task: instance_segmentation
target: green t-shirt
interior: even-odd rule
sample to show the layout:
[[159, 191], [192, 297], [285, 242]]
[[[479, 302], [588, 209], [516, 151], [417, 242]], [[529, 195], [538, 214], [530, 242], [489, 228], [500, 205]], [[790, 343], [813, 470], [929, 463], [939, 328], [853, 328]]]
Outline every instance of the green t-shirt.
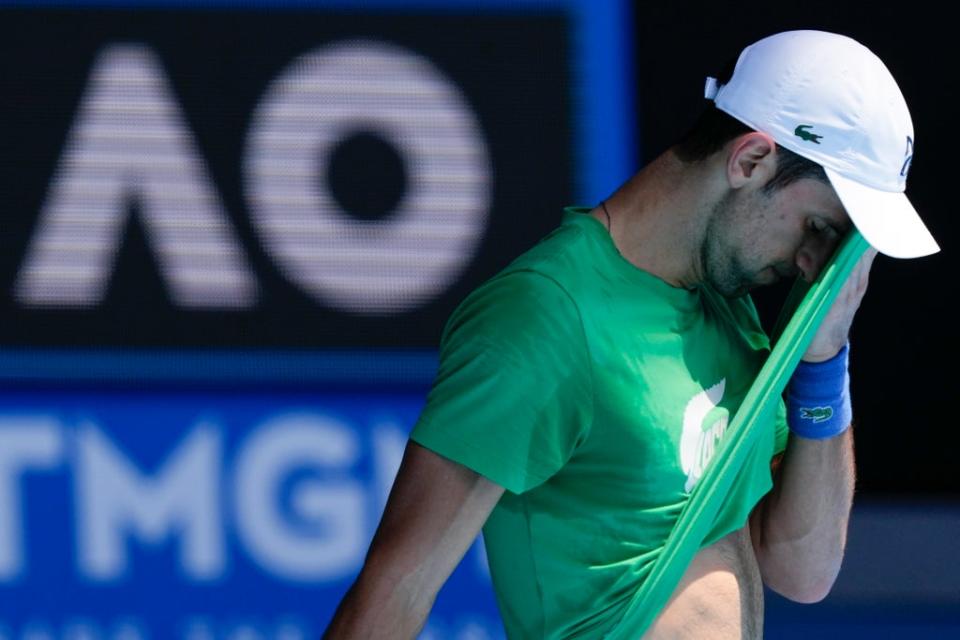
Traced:
[[[691, 290], [674, 287], [629, 263], [620, 255], [604, 226], [580, 208], [568, 208], [560, 227], [468, 296], [449, 319], [442, 339], [440, 369], [411, 439], [482, 474], [507, 489], [483, 529], [497, 601], [510, 638], [594, 637], [614, 627], [651, 569], [696, 482], [770, 350], [750, 297], [727, 300], [705, 285]], [[728, 495], [704, 546], [743, 526], [756, 503], [771, 488], [770, 459], [786, 447], [787, 432], [782, 403], [775, 424], [764, 425], [757, 444]]]

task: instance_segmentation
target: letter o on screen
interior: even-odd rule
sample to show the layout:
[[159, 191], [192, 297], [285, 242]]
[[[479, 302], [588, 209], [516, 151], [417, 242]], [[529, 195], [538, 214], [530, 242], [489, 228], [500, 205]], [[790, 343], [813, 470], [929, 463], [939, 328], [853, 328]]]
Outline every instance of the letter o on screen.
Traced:
[[[490, 156], [475, 114], [456, 85], [425, 57], [398, 46], [369, 40], [351, 40], [323, 46], [294, 60], [267, 88], [254, 114], [244, 155], [244, 185], [251, 217], [263, 246], [286, 277], [313, 298], [337, 309], [360, 314], [388, 314], [413, 309], [431, 300], [451, 285], [470, 262], [486, 227], [492, 191]], [[335, 144], [357, 131], [373, 131], [394, 147], [403, 160], [408, 181], [406, 190], [391, 215], [382, 220], [358, 220], [342, 209], [323, 180]]]

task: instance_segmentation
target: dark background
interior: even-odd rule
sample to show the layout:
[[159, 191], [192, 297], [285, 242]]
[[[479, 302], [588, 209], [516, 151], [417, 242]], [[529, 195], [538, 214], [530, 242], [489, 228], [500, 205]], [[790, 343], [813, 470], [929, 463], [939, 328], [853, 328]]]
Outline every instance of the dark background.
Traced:
[[[0, 120], [3, 124], [3, 143], [0, 147], [0, 188], [6, 213], [0, 229], [0, 293], [0, 346], [33, 347], [211, 348], [435, 348], [446, 317], [466, 294], [559, 223], [561, 208], [571, 202], [573, 181], [568, 56], [569, 22], [561, 12], [448, 14], [424, 10], [399, 13], [324, 10], [320, 2], [316, 9], [190, 9], [137, 7], [113, 9], [12, 9], [2, 12], [0, 39], [9, 55], [0, 58]], [[254, 110], [269, 84], [300, 54], [351, 37], [389, 42], [425, 56], [458, 86], [476, 116], [488, 147], [493, 174], [490, 221], [474, 257], [454, 285], [423, 306], [398, 314], [355, 314], [326, 307], [283, 278], [250, 223], [241, 177], [244, 146]], [[171, 304], [138, 216], [130, 216], [103, 303], [89, 309], [23, 308], [10, 293], [86, 85], [95, 55], [106, 43], [135, 42], [148, 47], [157, 57], [244, 248], [261, 292], [255, 308], [239, 311], [186, 310]], [[371, 202], [370, 193], [403, 192], [406, 184], [374, 142], [333, 156], [327, 181], [345, 209], [360, 219], [377, 223], [376, 209], [392, 209], [391, 203]]]
[[[958, 353], [952, 297], [955, 293], [955, 161], [957, 119], [955, 71], [957, 61], [955, 23], [931, 3], [897, 3], [893, 4], [826, 2], [816, 1], [736, 4], [698, 1], [682, 3], [634, 3], [636, 93], [641, 164], [659, 155], [684, 132], [708, 102], [702, 98], [704, 77], [718, 74], [726, 61], [736, 58], [744, 46], [775, 32], [796, 29], [816, 29], [842, 33], [861, 41], [884, 61], [899, 84], [911, 110], [917, 147], [906, 192], [943, 250], [934, 256], [913, 260], [898, 260], [881, 256], [875, 261], [868, 290], [851, 335], [851, 380], [860, 492], [892, 494], [918, 492], [943, 497], [960, 495], [960, 482], [956, 454], [960, 441], [952, 402], [957, 393], [951, 368]], [[782, 287], [756, 296], [762, 316], [768, 321], [785, 291]]]
[[[435, 348], [446, 315], [464, 295], [559, 222], [559, 208], [574, 199], [570, 111], [575, 88], [567, 61], [570, 20], [559, 11], [543, 14], [392, 14], [333, 16], [326, 12], [249, 10], [225, 15], [219, 11], [7, 9], [0, 30], [10, 55], [0, 58], [0, 119], [8, 123], [0, 150], [0, 185], [5, 211], [0, 242], [0, 314], [0, 347], [321, 348]], [[250, 229], [239, 182], [240, 153], [249, 116], [266, 84], [297, 54], [347, 33], [415, 44], [458, 83], [477, 113], [489, 143], [496, 178], [490, 228], [476, 259], [453, 288], [426, 307], [394, 317], [360, 316], [328, 310], [306, 298], [277, 273]], [[913, 116], [917, 143], [907, 192], [944, 249], [939, 255], [907, 261], [879, 257], [852, 338], [852, 383], [860, 488], [863, 492], [957, 497], [960, 488], [955, 456], [960, 440], [953, 422], [951, 365], [957, 351], [952, 310], [954, 233], [952, 148], [956, 129], [954, 22], [932, 3], [854, 4], [816, 1], [742, 5], [699, 1], [684, 3], [635, 3], [633, 10], [633, 55], [638, 167], [676, 141], [704, 107], [703, 82], [750, 43], [778, 31], [805, 27], [849, 34], [876, 52], [887, 64], [905, 94]], [[12, 302], [8, 291], [82, 93], [94, 53], [102, 43], [124, 39], [145, 42], [159, 55], [267, 298], [251, 312], [199, 312], [174, 309], [167, 300], [140, 227], [133, 215], [105, 304], [93, 310], [24, 310]], [[757, 296], [764, 319], [772, 318], [784, 292], [782, 288]], [[227, 64], [239, 55], [244, 65]]]

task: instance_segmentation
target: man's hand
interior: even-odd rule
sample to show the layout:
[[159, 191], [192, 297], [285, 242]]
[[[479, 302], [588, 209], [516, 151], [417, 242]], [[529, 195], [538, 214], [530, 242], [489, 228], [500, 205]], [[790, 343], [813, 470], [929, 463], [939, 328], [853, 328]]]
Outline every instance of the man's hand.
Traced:
[[[797, 602], [817, 602], [828, 594], [839, 571], [846, 543], [846, 535], [855, 481], [852, 436], [849, 429], [836, 436], [822, 439], [810, 439], [791, 434], [783, 460], [774, 474], [774, 488], [758, 505], [750, 519], [752, 538], [764, 583], [773, 590]], [[853, 319], [866, 291], [870, 267], [878, 252], [869, 247], [852, 270], [803, 357], [806, 362], [822, 362], [833, 358], [846, 344]]]
[[822, 362], [834, 357], [847, 342], [850, 328], [857, 310], [867, 289], [870, 268], [878, 250], [871, 247], [866, 250], [849, 276], [820, 326], [802, 359], [807, 362]]

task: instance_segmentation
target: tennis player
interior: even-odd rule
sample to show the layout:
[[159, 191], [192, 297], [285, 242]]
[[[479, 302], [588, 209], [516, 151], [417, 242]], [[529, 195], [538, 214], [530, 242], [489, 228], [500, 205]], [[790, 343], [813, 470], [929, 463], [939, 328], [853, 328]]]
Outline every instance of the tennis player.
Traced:
[[783, 278], [815, 279], [846, 233], [855, 226], [872, 246], [855, 268], [799, 364], [778, 413], [756, 428], [761, 432], [700, 549], [668, 597], [645, 638], [759, 639], [763, 626], [763, 584], [797, 602], [817, 602], [829, 593], [841, 565], [854, 486], [848, 334], [877, 251], [899, 259], [927, 255], [939, 248], [904, 194], [915, 136], [905, 100], [886, 66], [867, 48], [846, 36], [816, 31], [791, 31], [766, 37], [743, 50], [730, 78], [707, 79], [705, 96], [713, 101], [691, 132], [594, 208], [569, 208], [557, 230], [471, 294], [451, 316], [443, 335], [439, 373], [409, 443], [386, 509], [362, 570], [331, 622], [327, 638], [413, 638], [422, 627], [437, 593], [482, 528], [501, 616], [510, 638], [600, 638], [617, 631], [626, 609], [645, 580], [770, 349], [748, 292]]

